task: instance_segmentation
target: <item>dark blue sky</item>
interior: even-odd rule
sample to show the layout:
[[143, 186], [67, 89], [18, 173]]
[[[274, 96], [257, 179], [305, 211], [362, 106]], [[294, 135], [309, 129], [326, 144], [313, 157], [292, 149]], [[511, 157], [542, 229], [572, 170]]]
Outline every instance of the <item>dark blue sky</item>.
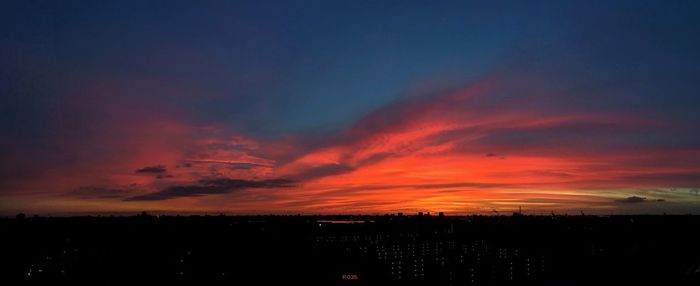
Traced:
[[[195, 4], [188, 1], [116, 1], [112, 3], [98, 3], [90, 1], [11, 1], [4, 4], [2, 19], [3, 113], [14, 110], [8, 121], [33, 121], [29, 107], [42, 108], [52, 103], [34, 102], [70, 96], [71, 88], [84, 81], [113, 80], [130, 91], [127, 97], [154, 97], [184, 109], [198, 120], [226, 122], [245, 131], [262, 135], [320, 129], [331, 130], [354, 120], [422, 84], [457, 84], [470, 81], [497, 70], [539, 73], [546, 77], [562, 78], [567, 88], [606, 84], [647, 85], [636, 90], [637, 94], [604, 99], [606, 104], [698, 106], [697, 87], [692, 83], [698, 76], [698, 4], [694, 1], [665, 3], [661, 1], [602, 2], [578, 1], [486, 1], [482, 2], [458, 1], [209, 1]], [[158, 83], [193, 94], [178, 98], [158, 89]], [[29, 82], [45, 89], [49, 96], [38, 90], [23, 90]], [[148, 88], [139, 88], [136, 82], [149, 82]]]
[[[612, 121], [624, 122], [633, 114], [636, 119], [664, 123], [664, 130], [645, 130], [612, 140], [648, 147], [699, 149], [700, 95], [700, 1], [199, 1], [4, 1], [0, 10], [0, 133], [4, 137], [0, 162], [3, 177], [25, 176], [63, 165], [89, 165], [93, 158], [78, 151], [64, 151], [67, 146], [99, 143], [122, 118], [132, 118], [134, 122], [172, 120], [201, 128], [214, 126], [223, 132], [270, 142], [282, 140], [307, 141], [299, 152], [328, 144], [323, 137], [339, 137], [375, 111], [397, 105], [409, 98], [451, 91], [493, 77], [509, 88], [491, 96], [494, 105], [521, 100], [519, 113], [533, 111], [550, 116], [585, 114], [618, 114]], [[111, 153], [123, 147], [108, 145], [94, 152]], [[525, 100], [530, 96], [545, 96], [536, 100]], [[276, 161], [291, 160], [294, 153]], [[18, 153], [27, 155], [18, 163]]]

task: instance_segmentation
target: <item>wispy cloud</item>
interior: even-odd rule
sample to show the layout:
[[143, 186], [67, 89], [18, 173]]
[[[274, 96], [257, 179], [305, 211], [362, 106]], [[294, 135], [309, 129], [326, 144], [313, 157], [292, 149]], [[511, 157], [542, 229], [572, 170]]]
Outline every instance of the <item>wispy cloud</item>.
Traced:
[[223, 194], [253, 188], [274, 188], [291, 187], [294, 182], [282, 179], [257, 181], [234, 179], [208, 179], [199, 181], [197, 184], [187, 185], [177, 185], [168, 187], [156, 192], [127, 198], [124, 201], [151, 201], [164, 200], [182, 197], [196, 197], [208, 195]]
[[648, 201], [646, 197], [631, 196], [623, 199], [616, 200], [617, 202], [624, 203], [640, 203]]
[[138, 173], [146, 173], [159, 174], [167, 172], [165, 166], [161, 165], [156, 165], [152, 166], [149, 166], [137, 169], [135, 172]]

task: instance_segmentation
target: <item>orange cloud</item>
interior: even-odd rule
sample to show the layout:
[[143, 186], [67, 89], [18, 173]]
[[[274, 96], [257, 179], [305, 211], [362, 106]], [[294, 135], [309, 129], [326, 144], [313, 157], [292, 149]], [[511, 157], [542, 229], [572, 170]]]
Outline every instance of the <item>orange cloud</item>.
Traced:
[[[534, 212], [583, 210], [604, 213], [643, 205], [649, 210], [669, 210], [655, 204], [655, 197], [672, 209], [686, 210], [700, 201], [690, 190], [700, 185], [700, 149], [678, 148], [677, 143], [664, 137], [670, 123], [648, 120], [637, 114], [553, 110], [545, 102], [557, 96], [538, 92], [546, 90], [501, 79], [491, 78], [453, 91], [404, 98], [370, 113], [348, 129], [326, 138], [287, 138], [276, 140], [257, 140], [216, 127], [199, 127], [168, 117], [154, 117], [145, 112], [102, 122], [100, 127], [110, 130], [85, 137], [85, 142], [66, 144], [70, 152], [81, 158], [76, 164], [48, 171], [41, 183], [19, 182], [15, 185], [24, 189], [45, 190], [64, 195], [33, 205], [19, 196], [14, 198], [16, 205], [46, 210], [127, 211], [137, 209], [153, 209], [165, 211], [224, 211], [240, 213], [379, 213], [397, 211], [445, 211], [451, 213], [491, 213], [513, 210], [520, 206]], [[650, 197], [639, 204], [618, 204], [628, 197]], [[145, 167], [161, 165], [157, 175], [135, 171]], [[542, 106], [531, 101], [543, 101]]]
[[370, 114], [330, 143], [308, 152], [278, 169], [280, 177], [303, 173], [306, 180], [280, 208], [288, 207], [311, 211], [338, 212], [410, 210], [439, 210], [457, 212], [482, 211], [492, 208], [514, 208], [521, 205], [537, 210], [565, 210], [580, 209], [606, 211], [618, 207], [610, 202], [643, 188], [672, 186], [687, 188], [700, 184], [700, 164], [688, 162], [686, 158], [698, 158], [698, 150], [688, 150], [656, 145], [653, 137], [663, 135], [662, 125], [633, 114], [579, 113], [560, 114], [544, 108], [525, 110], [510, 107], [498, 94], [518, 91], [511, 86], [501, 87], [496, 81], [490, 80], [457, 91], [417, 98], [404, 99]]

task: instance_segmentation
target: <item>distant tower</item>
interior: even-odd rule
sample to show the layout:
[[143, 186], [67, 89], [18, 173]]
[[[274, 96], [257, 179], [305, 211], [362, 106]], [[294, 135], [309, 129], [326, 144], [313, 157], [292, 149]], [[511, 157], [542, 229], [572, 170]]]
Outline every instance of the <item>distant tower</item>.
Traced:
[[522, 213], [522, 208], [520, 205], [519, 208], [517, 212], [513, 212], [513, 216], [520, 216], [524, 215]]

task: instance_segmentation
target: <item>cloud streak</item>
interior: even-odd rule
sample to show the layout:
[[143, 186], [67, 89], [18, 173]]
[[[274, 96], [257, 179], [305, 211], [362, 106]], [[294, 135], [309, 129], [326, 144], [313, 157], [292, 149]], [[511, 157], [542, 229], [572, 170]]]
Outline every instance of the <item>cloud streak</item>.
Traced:
[[198, 197], [208, 195], [215, 195], [224, 194], [247, 189], [274, 188], [288, 188], [293, 186], [293, 181], [281, 179], [257, 181], [234, 179], [212, 179], [208, 180], [200, 180], [197, 184], [189, 185], [178, 185], [168, 187], [156, 192], [127, 198], [124, 201], [152, 201], [165, 200], [183, 197]]
[[[553, 109], [553, 101], [567, 99], [540, 81], [524, 81], [514, 76], [496, 74], [460, 87], [404, 96], [360, 118], [344, 130], [321, 136], [297, 136], [255, 139], [218, 126], [199, 126], [174, 118], [162, 118], [149, 114], [137, 114], [139, 124], [117, 117], [101, 122], [109, 131], [88, 135], [92, 146], [107, 146], [100, 158], [89, 157], [93, 149], [74, 148], [76, 157], [89, 159], [54, 173], [44, 181], [61, 192], [74, 194], [61, 199], [109, 200], [104, 207], [118, 209], [153, 205], [169, 209], [207, 209], [245, 211], [281, 210], [303, 212], [372, 212], [425, 210], [455, 212], [481, 212], [525, 206], [534, 211], [582, 209], [592, 213], [631, 207], [647, 200], [637, 196], [640, 189], [684, 188], [684, 196], [669, 191], [648, 195], [649, 201], [668, 200], [675, 208], [680, 204], [693, 205], [697, 201], [691, 193], [700, 183], [699, 150], [694, 136], [674, 136], [674, 120], [650, 120], [640, 113]], [[120, 186], [138, 184], [139, 191], [120, 192]], [[42, 184], [16, 183], [30, 189], [47, 188]], [[102, 186], [93, 190], [74, 191], [81, 186]]]
[[166, 172], [166, 168], [164, 166], [160, 165], [157, 165], [153, 166], [149, 166], [138, 169], [134, 172], [139, 173], [160, 174]]

